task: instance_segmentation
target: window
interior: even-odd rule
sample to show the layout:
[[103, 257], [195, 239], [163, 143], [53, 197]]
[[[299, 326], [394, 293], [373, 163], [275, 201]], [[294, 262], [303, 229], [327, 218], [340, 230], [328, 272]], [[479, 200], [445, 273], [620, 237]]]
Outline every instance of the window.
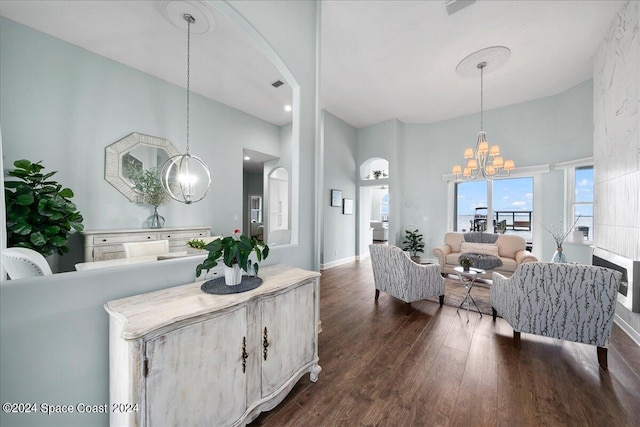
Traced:
[[383, 222], [388, 222], [389, 214], [389, 195], [388, 193], [383, 196], [382, 195], [380, 206], [380, 217]]
[[555, 164], [555, 170], [564, 170], [566, 187], [565, 194], [565, 201], [566, 209], [564, 222], [567, 231], [575, 221], [574, 231], [581, 230], [584, 234], [585, 240], [589, 241], [593, 241], [594, 233], [594, 176], [593, 157], [589, 157]]
[[454, 231], [467, 232], [475, 229], [478, 230], [484, 228], [480, 217], [476, 217], [476, 212], [480, 215], [485, 215], [485, 224], [486, 224], [488, 189], [486, 181], [469, 181], [456, 183], [455, 190], [455, 210]]
[[583, 232], [586, 240], [592, 240], [593, 228], [594, 194], [594, 184], [593, 186], [594, 170], [592, 165], [590, 166], [576, 167], [573, 171], [573, 188], [567, 193], [573, 196], [573, 200], [569, 200], [569, 217], [568, 225], [576, 221], [575, 229]]
[[524, 237], [527, 242], [532, 242], [533, 218], [533, 177], [524, 177], [522, 178], [514, 178], [502, 179], [493, 181], [492, 198], [493, 217], [495, 221], [496, 231], [511, 234], [516, 234]]
[[533, 193], [534, 181], [532, 177], [523, 177], [521, 178], [512, 178], [496, 179], [492, 181], [472, 181], [456, 183], [456, 199], [454, 230], [462, 232], [469, 231], [479, 231], [496, 232], [521, 235], [528, 242], [532, 242], [533, 218]]

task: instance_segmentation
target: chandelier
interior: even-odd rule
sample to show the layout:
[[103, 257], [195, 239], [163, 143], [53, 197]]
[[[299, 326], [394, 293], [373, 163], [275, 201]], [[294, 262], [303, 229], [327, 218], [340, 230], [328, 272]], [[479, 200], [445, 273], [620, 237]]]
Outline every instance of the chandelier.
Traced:
[[493, 60], [492, 69], [504, 63], [510, 54], [510, 50], [505, 47], [495, 46], [473, 53], [461, 61], [458, 65], [457, 70], [460, 75], [469, 76], [473, 66], [480, 71], [480, 130], [477, 135], [476, 148], [465, 148], [464, 155], [466, 162], [464, 168], [459, 164], [453, 165], [452, 172], [458, 180], [461, 176], [468, 180], [483, 179], [490, 180], [496, 177], [502, 177], [509, 176], [510, 171], [515, 167], [513, 160], [504, 160], [502, 156], [498, 145], [489, 145], [483, 125], [483, 77], [485, 68], [489, 65], [489, 60]]
[[189, 14], [184, 14], [183, 18], [187, 23], [187, 74], [186, 97], [186, 153], [182, 155], [173, 156], [166, 161], [162, 168], [161, 179], [164, 190], [168, 193], [171, 198], [182, 203], [189, 204], [202, 200], [210, 189], [211, 179], [209, 168], [203, 160], [189, 153], [189, 133], [190, 93], [190, 44], [191, 24], [195, 23], [195, 18]]

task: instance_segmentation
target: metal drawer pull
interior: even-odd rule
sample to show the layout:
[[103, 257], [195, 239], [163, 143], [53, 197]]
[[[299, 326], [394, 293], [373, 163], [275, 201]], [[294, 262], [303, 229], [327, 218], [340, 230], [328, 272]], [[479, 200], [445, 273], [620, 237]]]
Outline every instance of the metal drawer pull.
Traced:
[[246, 337], [243, 337], [242, 348], [242, 369], [243, 373], [246, 373], [246, 362], [248, 357], [248, 353], [246, 351]]
[[264, 328], [263, 343], [263, 356], [265, 361], [267, 360], [269, 343], [268, 342], [268, 334], [267, 327]]

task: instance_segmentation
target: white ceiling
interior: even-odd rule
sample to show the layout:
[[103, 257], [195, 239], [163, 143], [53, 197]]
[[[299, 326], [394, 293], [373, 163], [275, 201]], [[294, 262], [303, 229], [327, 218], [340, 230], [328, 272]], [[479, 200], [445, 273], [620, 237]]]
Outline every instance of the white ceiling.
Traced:
[[455, 70], [458, 63], [469, 54], [490, 46], [505, 46], [511, 49], [511, 57], [502, 67], [484, 76], [485, 109], [491, 109], [559, 93], [592, 77], [592, 57], [624, 1], [478, 1], [451, 15], [447, 15], [444, 0], [428, 1], [325, 1], [322, 16], [321, 104], [324, 108], [357, 128], [395, 118], [408, 122], [434, 122], [478, 112], [480, 108], [480, 79], [460, 77]]
[[[462, 78], [454, 71], [458, 62], [471, 53], [489, 46], [501, 45], [511, 48], [511, 56], [504, 66], [485, 76], [485, 109], [491, 109], [559, 93], [592, 77], [592, 57], [623, 1], [478, 1], [452, 15], [447, 15], [444, 1], [331, 0], [322, 2], [321, 106], [357, 128], [394, 118], [409, 122], [435, 122], [479, 111], [479, 78]], [[181, 8], [168, 1], [55, 1], [1, 0], [0, 15], [29, 26], [182, 87], [186, 84], [186, 29], [177, 28], [164, 17], [163, 8], [176, 12]], [[283, 111], [283, 105], [291, 103], [291, 89], [287, 84], [275, 90], [270, 83], [283, 78], [277, 70], [254, 46], [245, 34], [209, 4], [191, 1], [181, 3], [193, 13], [214, 15], [215, 31], [192, 35], [191, 87], [193, 91], [278, 125], [289, 123], [292, 115]]]
[[[291, 104], [292, 90], [288, 84], [275, 89], [270, 83], [284, 79], [276, 68], [238, 27], [210, 4], [196, 1], [109, 1], [99, 0], [71, 1], [33, 1], [27, 0], [11, 1], [1, 0], [0, 15], [144, 72], [181, 87], [186, 87], [186, 56], [187, 36], [186, 23], [181, 17], [183, 12], [192, 13], [196, 18], [191, 37], [191, 90], [195, 92], [272, 123], [282, 125], [291, 122], [291, 112], [284, 112], [284, 105]], [[207, 15], [212, 16], [215, 27], [202, 35]], [[179, 28], [166, 18], [167, 14], [178, 23]]]

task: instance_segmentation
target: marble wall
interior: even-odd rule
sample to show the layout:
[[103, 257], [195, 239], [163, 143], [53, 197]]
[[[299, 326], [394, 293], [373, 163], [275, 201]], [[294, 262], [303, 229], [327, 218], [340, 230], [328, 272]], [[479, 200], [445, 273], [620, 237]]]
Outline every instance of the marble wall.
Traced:
[[[595, 188], [595, 244], [610, 251], [636, 260], [640, 259], [640, 53], [640, 2], [630, 1], [621, 8], [594, 57], [594, 144]], [[616, 312], [640, 337], [640, 315], [631, 313], [619, 304]]]

